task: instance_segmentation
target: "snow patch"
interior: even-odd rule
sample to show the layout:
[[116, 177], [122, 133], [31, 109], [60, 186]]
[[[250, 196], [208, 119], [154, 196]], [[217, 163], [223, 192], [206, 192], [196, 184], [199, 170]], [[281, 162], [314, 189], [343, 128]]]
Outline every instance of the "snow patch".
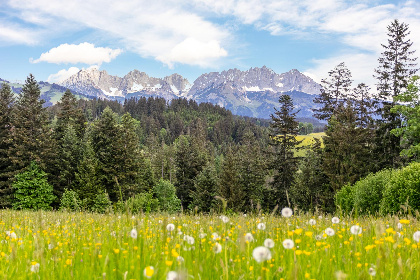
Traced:
[[263, 90], [256, 86], [250, 87], [249, 88], [245, 86], [245, 87], [242, 88], [246, 91], [263, 91]]
[[131, 89], [133, 92], [142, 90], [144, 88], [141, 84], [133, 83], [132, 87], [131, 88]]
[[178, 95], [179, 91], [174, 85], [172, 85], [170, 86], [172, 91], [176, 94]]
[[283, 83], [279, 83], [275, 86], [280, 87], [284, 87], [284, 84]]

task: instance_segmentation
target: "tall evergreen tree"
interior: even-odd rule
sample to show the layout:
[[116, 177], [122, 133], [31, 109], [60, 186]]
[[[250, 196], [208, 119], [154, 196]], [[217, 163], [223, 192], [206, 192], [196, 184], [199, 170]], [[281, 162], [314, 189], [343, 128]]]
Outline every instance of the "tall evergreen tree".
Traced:
[[8, 151], [11, 145], [10, 138], [11, 140], [12, 120], [12, 112], [15, 99], [12, 91], [9, 85], [5, 83], [3, 83], [0, 90], [0, 207], [6, 207], [11, 206], [12, 191], [11, 182], [10, 183], [11, 176], [10, 171], [11, 163], [10, 159], [8, 155]]
[[241, 211], [244, 205], [247, 201], [244, 200], [245, 196], [245, 193], [240, 183], [239, 172], [238, 160], [236, 154], [231, 148], [229, 148], [224, 159], [220, 176], [219, 184], [220, 188], [220, 194], [225, 200], [227, 204], [227, 208], [234, 211]]
[[410, 78], [418, 71], [416, 62], [417, 58], [413, 56], [416, 51], [411, 49], [413, 43], [406, 37], [411, 33], [408, 29], [408, 25], [395, 19], [387, 28], [388, 41], [386, 45], [382, 44], [384, 51], [378, 61], [380, 66], [375, 69], [375, 77], [378, 81], [377, 87], [380, 99], [383, 100], [382, 104], [379, 110], [381, 117], [378, 121], [377, 140], [376, 139], [377, 149], [376, 154], [379, 161], [378, 167], [381, 169], [388, 167], [398, 167], [404, 162], [400, 156], [401, 149], [400, 142], [400, 137], [391, 133], [391, 130], [398, 129], [401, 125], [401, 120], [399, 115], [395, 112], [391, 112], [391, 108], [395, 106], [395, 101], [392, 99], [397, 96], [406, 89]]
[[280, 95], [279, 101], [280, 107], [278, 111], [275, 107], [275, 114], [271, 114], [270, 132], [271, 144], [273, 148], [274, 157], [271, 166], [275, 173], [273, 178], [272, 185], [276, 195], [276, 203], [281, 207], [288, 205], [287, 197], [287, 193], [293, 182], [295, 173], [298, 165], [299, 157], [295, 156], [295, 151], [299, 150], [298, 145], [303, 141], [298, 141], [296, 137], [299, 132], [298, 122], [295, 115], [299, 112], [293, 112], [294, 108], [292, 99], [289, 95]]

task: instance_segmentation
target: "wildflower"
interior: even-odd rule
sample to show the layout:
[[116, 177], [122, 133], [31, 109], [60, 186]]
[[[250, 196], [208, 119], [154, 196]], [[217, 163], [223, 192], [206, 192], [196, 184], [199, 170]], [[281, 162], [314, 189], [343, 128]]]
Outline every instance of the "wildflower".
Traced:
[[30, 271], [36, 273], [40, 272], [39, 271], [40, 264], [36, 262], [31, 262], [31, 266]]
[[50, 243], [49, 245], [48, 243], [48, 249], [50, 250], [54, 249], [54, 245]]
[[246, 233], [245, 236], [245, 241], [250, 242], [252, 242], [254, 239], [252, 233]]
[[175, 225], [171, 223], [169, 223], [166, 227], [167, 231], [173, 231], [175, 229]]
[[114, 253], [117, 254], [118, 254], [120, 250], [118, 249], [114, 249]]
[[338, 224], [340, 221], [341, 220], [337, 217], [333, 217], [332, 219], [332, 223], [334, 224]]
[[264, 241], [264, 246], [268, 248], [273, 248], [275, 244], [273, 240], [269, 238]]
[[266, 225], [263, 223], [259, 223], [257, 226], [258, 229], [261, 230], [265, 230], [266, 229]]
[[178, 274], [177, 272], [173, 271], [169, 271], [166, 278], [168, 280], [177, 280], [179, 279]]
[[180, 256], [179, 255], [176, 259], [179, 263], [183, 263], [184, 262], [184, 258]]
[[409, 220], [405, 219], [401, 219], [399, 222], [399, 223], [404, 224], [408, 224], [411, 222]]
[[282, 216], [288, 218], [292, 216], [293, 214], [293, 213], [292, 209], [291, 209], [287, 207], [286, 207], [284, 208], [283, 208], [281, 212]]
[[137, 237], [137, 230], [133, 228], [130, 233], [130, 236], [134, 239], [138, 238]]
[[187, 243], [191, 245], [193, 245], [195, 243], [195, 239], [193, 237], [189, 236], [187, 238]]
[[361, 234], [362, 232], [362, 227], [361, 227], [357, 225], [353, 225], [350, 229], [351, 233], [355, 235]]
[[224, 223], [225, 223], [229, 222], [229, 218], [226, 216], [223, 215], [220, 217], [223, 222]]
[[154, 267], [152, 266], [148, 266], [144, 269], [143, 273], [145, 277], [150, 278], [153, 276], [154, 272]]
[[72, 264], [72, 260], [71, 259], [67, 259], [65, 263], [67, 264], [65, 265], [71, 265]]
[[325, 233], [329, 236], [334, 236], [335, 235], [335, 231], [331, 228], [327, 228], [325, 231]]
[[311, 219], [307, 222], [310, 223], [308, 224], [312, 226], [316, 224], [316, 220], [315, 219]]
[[165, 260], [165, 264], [168, 266], [172, 266], [173, 262], [174, 261], [171, 261], [167, 260], [166, 262]]
[[261, 246], [259, 246], [254, 249], [252, 254], [254, 259], [259, 263], [263, 261], [271, 259], [271, 253], [269, 249], [265, 247]]
[[292, 249], [294, 247], [294, 243], [293, 240], [289, 239], [285, 239], [283, 242], [283, 247], [286, 249]]
[[217, 233], [212, 233], [212, 237], [214, 241], [215, 240], [220, 237], [219, 236]]
[[369, 268], [369, 273], [371, 276], [375, 276], [376, 274], [376, 270], [372, 267]]
[[222, 251], [222, 247], [219, 243], [215, 243], [213, 247], [214, 254], [215, 252], [216, 254], [221, 252]]
[[419, 242], [420, 240], [420, 231], [418, 231], [413, 234], [413, 239], [417, 242]]
[[205, 233], [200, 233], [199, 236], [200, 239], [202, 239], [206, 237], [208, 235]]

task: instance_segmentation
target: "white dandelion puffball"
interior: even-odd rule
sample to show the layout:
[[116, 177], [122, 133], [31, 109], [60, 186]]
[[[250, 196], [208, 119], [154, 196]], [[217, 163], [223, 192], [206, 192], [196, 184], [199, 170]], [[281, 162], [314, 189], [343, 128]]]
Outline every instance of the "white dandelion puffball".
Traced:
[[369, 273], [371, 276], [375, 276], [376, 274], [376, 270], [372, 267], [370, 268], [369, 269]]
[[136, 229], [133, 228], [130, 232], [130, 236], [134, 239], [136, 239], [138, 234]]
[[269, 249], [265, 247], [261, 246], [259, 246], [254, 249], [252, 254], [254, 259], [259, 263], [264, 261], [272, 259], [271, 258], [271, 253]]
[[351, 233], [355, 235], [361, 234], [362, 232], [362, 227], [361, 227], [357, 225], [353, 225], [350, 229]]
[[168, 231], [173, 231], [175, 229], [175, 225], [171, 223], [167, 225], [166, 228]]
[[193, 237], [189, 236], [187, 238], [187, 242], [189, 245], [193, 245], [195, 243], [195, 239]]
[[294, 241], [290, 239], [285, 239], [283, 242], [283, 247], [286, 249], [292, 249], [294, 246]]
[[403, 227], [404, 226], [400, 223], [398, 223], [397, 226], [398, 229], [402, 229]]
[[325, 233], [329, 236], [334, 236], [335, 234], [335, 233], [334, 229], [330, 228], [326, 228], [328, 229], [325, 229]]
[[312, 225], [316, 225], [316, 220], [315, 219], [311, 219], [308, 221], [309, 225], [314, 226]]
[[252, 233], [246, 233], [245, 236], [245, 241], [252, 242], [254, 239]]
[[166, 278], [168, 280], [177, 280], [179, 279], [178, 274], [177, 272], [173, 271], [169, 271]]
[[229, 222], [229, 218], [226, 216], [223, 215], [220, 217], [223, 222], [224, 223], [225, 223]]
[[50, 250], [54, 249], [54, 245], [50, 243], [49, 245], [48, 243], [48, 249]]
[[293, 213], [292, 209], [291, 209], [287, 207], [286, 207], [282, 209], [281, 212], [282, 216], [288, 218], [292, 216], [293, 214]]
[[213, 247], [214, 254], [215, 252], [216, 254], [221, 252], [222, 251], [222, 247], [219, 243], [215, 243]]
[[30, 271], [36, 273], [40, 272], [39, 271], [40, 264], [38, 263], [34, 263], [36, 264], [31, 265], [31, 267]]
[[413, 234], [413, 239], [417, 242], [419, 242], [420, 240], [420, 231], [418, 231]]
[[333, 217], [332, 219], [332, 223], [334, 224], [338, 224], [340, 221], [341, 220], [337, 217]]
[[215, 240], [219, 238], [219, 235], [216, 233], [212, 233], [212, 237], [214, 241]]
[[179, 263], [183, 263], [184, 262], [184, 258], [182, 256], [178, 256], [176, 259]]
[[273, 240], [269, 238], [264, 241], [264, 246], [268, 248], [273, 248], [275, 244]]
[[208, 235], [205, 233], [200, 233], [199, 236], [200, 239], [202, 239], [206, 237]]
[[263, 223], [259, 223], [257, 226], [258, 229], [261, 230], [265, 230], [266, 229], [266, 225]]

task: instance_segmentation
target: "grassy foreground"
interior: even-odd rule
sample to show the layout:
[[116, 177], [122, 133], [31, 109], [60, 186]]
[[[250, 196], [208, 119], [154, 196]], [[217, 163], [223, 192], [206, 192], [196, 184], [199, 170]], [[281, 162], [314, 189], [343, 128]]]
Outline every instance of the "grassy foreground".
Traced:
[[[395, 217], [380, 218], [366, 217], [353, 220], [340, 217], [339, 223], [332, 223], [332, 216], [318, 217], [301, 215], [288, 218], [276, 216], [246, 216], [240, 215], [227, 217], [179, 215], [104, 215], [83, 213], [33, 212], [0, 210], [0, 279], [198, 279], [391, 279], [420, 279], [420, 244], [413, 239], [413, 234], [420, 229], [420, 223], [414, 218], [399, 219]], [[357, 228], [350, 228], [357, 224], [362, 227], [360, 235]], [[265, 245], [271, 248], [256, 248]]]

